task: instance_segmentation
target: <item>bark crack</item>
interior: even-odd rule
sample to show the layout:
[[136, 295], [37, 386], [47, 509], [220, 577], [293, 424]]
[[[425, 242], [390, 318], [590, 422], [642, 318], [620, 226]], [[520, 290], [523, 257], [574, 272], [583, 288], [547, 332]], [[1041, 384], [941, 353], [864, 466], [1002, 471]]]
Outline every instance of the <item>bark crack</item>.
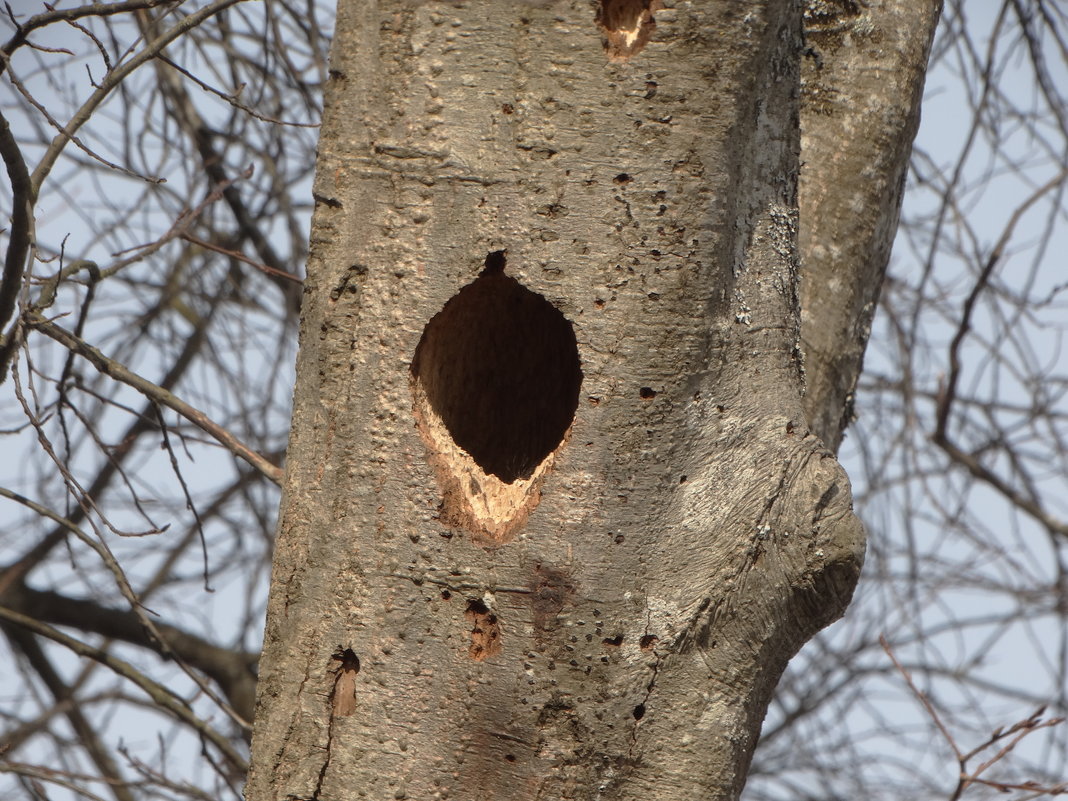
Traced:
[[[330, 659], [339, 663], [335, 669], [334, 685], [329, 697], [330, 707], [325, 748], [325, 756], [317, 777], [315, 787], [311, 796], [311, 801], [319, 801], [327, 772], [331, 761], [335, 722], [337, 718], [352, 715], [355, 711], [355, 678], [360, 668], [360, 661], [352, 649], [339, 646]], [[301, 687], [306, 683], [308, 677], [307, 673]]]
[[[300, 717], [299, 713], [293, 713], [290, 718], [285, 734], [282, 738], [282, 743], [275, 755], [272, 771], [277, 776], [290, 757], [287, 753], [293, 741], [294, 734], [297, 729]], [[310, 677], [311, 666], [309, 661], [305, 666], [304, 674], [297, 689], [296, 694], [298, 698], [302, 695]], [[325, 767], [320, 774], [315, 793], [317, 798], [319, 786]]]
[[334, 720], [334, 715], [331, 714], [328, 725], [327, 736], [327, 740], [325, 748], [325, 758], [318, 774], [315, 787], [311, 797], [311, 801], [319, 801], [322, 788], [330, 762], [332, 745]]

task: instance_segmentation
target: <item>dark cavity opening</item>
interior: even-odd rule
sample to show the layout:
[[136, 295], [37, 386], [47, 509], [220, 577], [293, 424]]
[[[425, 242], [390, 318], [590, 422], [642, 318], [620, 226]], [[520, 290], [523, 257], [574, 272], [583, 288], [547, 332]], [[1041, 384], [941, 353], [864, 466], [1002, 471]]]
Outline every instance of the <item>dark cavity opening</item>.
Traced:
[[454, 442], [471, 456], [483, 471], [507, 483], [527, 477], [562, 442], [576, 411], [582, 377], [574, 331], [568, 320], [544, 297], [529, 290], [504, 272], [505, 254], [499, 250], [486, 257], [486, 268], [475, 281], [461, 289], [428, 323], [414, 355], [411, 371], [435, 413], [440, 417]]
[[483, 601], [479, 599], [469, 599], [466, 612], [479, 615], [485, 615], [489, 614], [489, 609]]

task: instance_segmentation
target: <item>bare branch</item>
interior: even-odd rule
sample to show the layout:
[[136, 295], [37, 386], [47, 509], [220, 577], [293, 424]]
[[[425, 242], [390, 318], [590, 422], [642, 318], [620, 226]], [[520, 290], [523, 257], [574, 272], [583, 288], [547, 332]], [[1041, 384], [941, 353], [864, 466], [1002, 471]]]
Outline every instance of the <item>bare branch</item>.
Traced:
[[192, 713], [188, 703], [160, 684], [150, 679], [128, 663], [102, 650], [82, 643], [54, 628], [0, 605], [0, 618], [38, 634], [64, 646], [76, 654], [98, 662], [139, 687], [149, 696], [157, 707], [195, 729], [217, 748], [238, 771], [247, 771], [247, 763], [232, 746], [228, 739]]
[[178, 413], [210, 435], [234, 454], [258, 470], [266, 477], [277, 484], [280, 480], [283, 471], [236, 439], [231, 433], [215, 423], [202, 412], [183, 401], [171, 392], [130, 371], [120, 363], [105, 356], [99, 351], [59, 326], [38, 315], [28, 316], [28, 325], [42, 332], [89, 361], [100, 371], [136, 389], [150, 399]]

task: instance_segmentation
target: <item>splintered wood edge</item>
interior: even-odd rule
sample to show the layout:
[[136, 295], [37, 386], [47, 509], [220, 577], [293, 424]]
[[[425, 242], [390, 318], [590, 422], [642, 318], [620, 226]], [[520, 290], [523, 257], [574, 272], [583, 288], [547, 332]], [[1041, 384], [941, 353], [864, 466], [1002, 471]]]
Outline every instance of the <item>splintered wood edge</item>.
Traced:
[[649, 42], [656, 27], [654, 13], [665, 8], [663, 0], [600, 0], [596, 21], [605, 38], [605, 50], [611, 62], [624, 62], [641, 52]]
[[463, 529], [479, 538], [498, 544], [512, 540], [540, 500], [542, 484], [554, 461], [555, 454], [570, 438], [570, 426], [556, 448], [537, 465], [529, 477], [516, 479], [508, 484], [494, 475], [485, 473], [468, 453], [456, 444], [438, 414], [433, 410], [418, 377], [411, 376], [413, 411], [418, 430], [429, 451], [429, 462], [434, 470], [442, 496], [441, 521], [448, 526]]

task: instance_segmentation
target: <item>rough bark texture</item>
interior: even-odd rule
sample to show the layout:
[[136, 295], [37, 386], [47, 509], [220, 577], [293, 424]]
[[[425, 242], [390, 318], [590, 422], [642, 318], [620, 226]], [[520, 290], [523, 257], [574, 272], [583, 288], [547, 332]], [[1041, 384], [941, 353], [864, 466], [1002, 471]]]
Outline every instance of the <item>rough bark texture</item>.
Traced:
[[605, 14], [586, 1], [453, 3], [341, 3], [320, 153], [292, 433], [261, 673], [248, 799], [731, 799], [738, 795], [774, 684], [792, 653], [847, 605], [862, 560], [863, 540], [844, 473], [805, 422], [796, 247], [800, 9], [790, 2], [680, 3], [655, 11], [655, 29], [642, 51], [626, 59], [658, 3], [627, 11], [630, 28], [608, 37]]
[[909, 156], [917, 128], [927, 59], [942, 5], [941, 0], [884, 0], [862, 3], [851, 0], [805, 0], [806, 53], [802, 66], [802, 149], [804, 165], [801, 174], [799, 244], [803, 255], [802, 308], [802, 335], [807, 374], [806, 415], [812, 430], [835, 452], [853, 413], [853, 397], [896, 229]]

